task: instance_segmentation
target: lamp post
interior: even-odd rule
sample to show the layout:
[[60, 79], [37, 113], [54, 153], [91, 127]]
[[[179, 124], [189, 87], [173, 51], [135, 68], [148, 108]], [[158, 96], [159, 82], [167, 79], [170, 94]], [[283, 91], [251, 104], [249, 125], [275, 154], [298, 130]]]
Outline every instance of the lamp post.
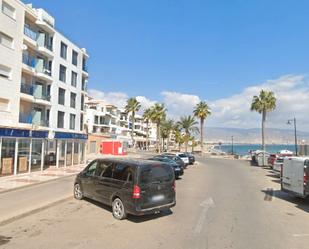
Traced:
[[232, 136], [231, 135], [232, 145], [232, 156], [234, 153], [234, 142], [233, 141], [234, 137]]
[[293, 121], [294, 125], [294, 131], [295, 147], [295, 152], [296, 156], [298, 156], [298, 152], [297, 141], [297, 132], [296, 123], [296, 119], [294, 116], [294, 119], [291, 119], [286, 122], [288, 123], [286, 124], [291, 125]]

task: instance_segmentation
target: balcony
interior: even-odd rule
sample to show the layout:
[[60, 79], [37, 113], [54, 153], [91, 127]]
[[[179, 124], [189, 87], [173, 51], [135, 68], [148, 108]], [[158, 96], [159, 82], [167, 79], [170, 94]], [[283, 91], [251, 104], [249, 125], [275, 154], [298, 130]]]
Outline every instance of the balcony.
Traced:
[[24, 34], [28, 37], [32, 39], [32, 40], [36, 42], [37, 40], [38, 35], [37, 32], [36, 32], [29, 27], [25, 26], [24, 27]]
[[49, 58], [53, 58], [54, 55], [52, 51], [53, 51], [53, 47], [51, 42], [49, 41], [48, 37], [49, 36], [44, 33], [40, 33], [38, 34], [37, 43], [37, 50], [45, 56]]
[[52, 82], [53, 80], [51, 76], [51, 70], [45, 66], [46, 62], [42, 59], [38, 59], [35, 67], [37, 74], [36, 76], [39, 78], [40, 78], [45, 81]]
[[24, 83], [21, 83], [21, 87], [20, 89], [21, 93], [27, 94], [29, 95], [33, 95], [33, 85], [28, 84]]
[[19, 122], [21, 123], [32, 124], [32, 115], [30, 114], [20, 114], [19, 117]]
[[33, 57], [27, 54], [23, 53], [22, 58], [22, 62], [28, 66], [34, 68], [35, 68], [36, 64], [36, 59]]

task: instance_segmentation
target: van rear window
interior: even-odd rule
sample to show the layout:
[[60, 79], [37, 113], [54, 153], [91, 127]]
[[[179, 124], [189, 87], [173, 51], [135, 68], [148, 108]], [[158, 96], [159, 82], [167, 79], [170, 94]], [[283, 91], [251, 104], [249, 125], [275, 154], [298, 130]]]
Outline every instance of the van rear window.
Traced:
[[173, 177], [173, 171], [170, 166], [166, 166], [158, 165], [160, 166], [156, 166], [149, 168], [144, 169], [141, 171], [140, 178], [141, 183], [145, 183], [162, 182], [167, 182], [172, 181]]

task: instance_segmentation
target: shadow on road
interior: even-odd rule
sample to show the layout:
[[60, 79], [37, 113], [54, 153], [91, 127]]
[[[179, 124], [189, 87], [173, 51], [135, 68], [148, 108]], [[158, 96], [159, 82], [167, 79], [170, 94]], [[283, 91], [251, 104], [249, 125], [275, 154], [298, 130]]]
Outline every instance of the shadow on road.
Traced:
[[261, 192], [265, 193], [265, 197], [264, 200], [272, 201], [272, 198], [276, 198], [284, 200], [292, 203], [295, 204], [295, 208], [296, 207], [308, 213], [309, 213], [309, 198], [305, 199], [298, 197], [293, 196], [280, 190], [266, 189], [268, 190], [261, 190]]
[[279, 177], [280, 179], [279, 175], [272, 173], [274, 174], [268, 174], [265, 176], [276, 178], [278, 179]]
[[[142, 216], [138, 216], [128, 215], [127, 219], [130, 221], [135, 223], [139, 223], [151, 220], [156, 219], [167, 216], [173, 214], [173, 212], [169, 209], [167, 209], [154, 214], [151, 214]], [[84, 200], [94, 205], [107, 211], [112, 215], [112, 208], [109, 206], [91, 199], [85, 198], [84, 199]]]

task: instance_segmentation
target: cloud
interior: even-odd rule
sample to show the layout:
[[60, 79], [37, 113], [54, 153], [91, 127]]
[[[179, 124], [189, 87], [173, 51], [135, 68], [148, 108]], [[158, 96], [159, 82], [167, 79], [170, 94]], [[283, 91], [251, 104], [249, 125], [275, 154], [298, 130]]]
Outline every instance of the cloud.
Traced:
[[[249, 111], [253, 95], [258, 95], [261, 89], [270, 90], [274, 92], [277, 99], [277, 106], [275, 110], [267, 114], [267, 127], [278, 128], [293, 128], [286, 125], [287, 120], [296, 117], [299, 130], [309, 131], [309, 113], [308, 109], [309, 99], [309, 88], [308, 79], [303, 75], [286, 75], [277, 79], [269, 80], [256, 85], [245, 88], [239, 93], [226, 98], [218, 99], [214, 101], [207, 101], [212, 111], [212, 115], [207, 119], [206, 126], [237, 128], [259, 128], [261, 125], [261, 115], [255, 112]], [[200, 96], [176, 92], [165, 91], [161, 92], [162, 100], [168, 110], [168, 115], [170, 118], [177, 119], [181, 116], [186, 115], [191, 115], [195, 105], [201, 101]], [[129, 96], [125, 93], [121, 92], [114, 92], [106, 93], [95, 90], [89, 90], [89, 95], [95, 98], [101, 99], [120, 107], [124, 107]], [[151, 100], [144, 96], [136, 96], [142, 107], [140, 113], [145, 109], [157, 102], [156, 100]]]
[[251, 112], [250, 109], [251, 102], [254, 95], [258, 95], [261, 89], [270, 90], [274, 92], [277, 99], [277, 105], [276, 109], [268, 114], [267, 119], [267, 126], [275, 128], [288, 128], [286, 124], [287, 120], [295, 116], [299, 121], [299, 128], [307, 131], [309, 127], [306, 125], [309, 121], [307, 102], [309, 104], [309, 86], [304, 75], [286, 75], [274, 80], [269, 80], [259, 85], [253, 86], [246, 88], [240, 93], [227, 98], [219, 99], [210, 103], [213, 114], [209, 119], [208, 124], [212, 126], [247, 128], [251, 128], [260, 127], [261, 119], [261, 115], [255, 112]]
[[172, 118], [177, 119], [181, 116], [186, 115], [192, 115], [193, 108], [194, 108], [196, 104], [200, 102], [200, 98], [196, 95], [184, 94], [185, 93], [171, 92], [165, 91], [160, 94], [163, 96], [163, 101], [166, 106], [168, 110], [168, 115]]

